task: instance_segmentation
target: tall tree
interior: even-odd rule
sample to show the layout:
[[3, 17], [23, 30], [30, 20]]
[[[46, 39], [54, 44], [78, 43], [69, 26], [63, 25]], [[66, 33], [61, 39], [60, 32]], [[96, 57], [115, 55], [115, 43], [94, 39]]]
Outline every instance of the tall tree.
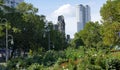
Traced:
[[113, 23], [111, 22], [116, 21], [120, 22], [119, 18], [120, 20], [120, 1], [118, 0], [114, 0], [110, 1], [112, 0], [108, 0], [103, 6], [100, 11], [100, 13], [104, 22]]
[[105, 29], [104, 27], [103, 40], [105, 45], [112, 46], [120, 45], [120, 23], [118, 22], [112, 22], [114, 23], [110, 24], [107, 26], [105, 27], [104, 25]]
[[110, 46], [114, 46], [119, 45], [120, 39], [119, 33], [120, 31], [120, 19], [119, 21], [120, 17], [120, 1], [118, 0], [109, 0], [102, 6], [104, 7], [102, 7], [100, 12], [103, 20], [103, 26], [104, 24], [103, 29], [103, 40], [105, 45]]
[[33, 6], [32, 4], [28, 4], [28, 3], [23, 2], [19, 4], [16, 8], [19, 12], [24, 13], [30, 13], [34, 14], [38, 12], [38, 9]]
[[92, 47], [93, 48], [98, 48], [102, 46], [102, 36], [100, 32], [101, 30], [101, 25], [97, 22], [93, 23], [95, 22], [90, 22], [86, 24], [83, 30], [82, 30], [78, 33], [86, 47], [88, 48]]
[[[40, 16], [36, 14], [37, 12], [37, 8], [33, 7], [32, 4], [22, 3], [19, 5], [18, 5], [17, 9], [12, 9], [12, 11], [6, 13], [2, 10], [0, 10], [4, 12], [2, 13], [5, 13], [2, 17], [6, 18], [8, 21], [9, 23], [10, 21], [11, 28], [8, 32], [10, 33], [8, 34], [12, 34], [14, 39], [14, 45], [12, 46], [13, 52], [17, 49], [22, 49], [23, 51], [27, 50], [31, 48], [32, 49], [33, 47], [30, 45], [32, 44], [36, 45], [36, 44], [39, 45], [41, 44], [41, 40], [43, 39], [41, 39], [43, 32], [42, 34], [42, 30], [44, 27], [44, 22], [45, 24], [44, 20], [45, 20], [44, 16]], [[34, 45], [34, 48], [38, 49], [37, 48], [37, 45], [36, 47]], [[0, 15], [2, 15], [1, 13]]]
[[53, 24], [52, 22], [48, 22], [48, 27], [50, 31], [48, 32], [47, 33], [46, 42], [42, 43], [44, 44], [47, 43], [47, 48], [45, 49], [48, 49], [48, 44], [49, 36], [50, 34], [50, 48], [56, 50], [62, 50], [66, 48], [67, 46], [67, 41], [65, 36], [66, 35], [57, 30], [55, 30], [54, 31]]
[[81, 37], [79, 33], [76, 33], [74, 39], [70, 42], [70, 46], [77, 48], [81, 46], [84, 46], [83, 39], [82, 41]]

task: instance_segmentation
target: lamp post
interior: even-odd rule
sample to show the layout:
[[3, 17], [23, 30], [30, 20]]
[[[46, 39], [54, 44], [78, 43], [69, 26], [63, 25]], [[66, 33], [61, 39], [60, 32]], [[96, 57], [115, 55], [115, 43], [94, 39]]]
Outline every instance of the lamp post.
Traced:
[[[7, 26], [5, 32], [6, 34], [6, 62], [8, 59], [8, 33]], [[1, 22], [2, 23], [8, 22], [7, 21], [7, 19], [5, 18], [1, 19], [0, 18]], [[1, 25], [2, 25], [6, 26], [6, 24], [0, 24]]]
[[[6, 26], [5, 34], [6, 32], [6, 63], [8, 60], [8, 55], [9, 57], [8, 53], [9, 55], [8, 50], [8, 43], [10, 40], [12, 45], [14, 42], [13, 41], [13, 36], [12, 35], [8, 35], [8, 31]], [[5, 18], [2, 19], [0, 18], [1, 23], [6, 23], [7, 21], [7, 19]], [[10, 36], [12, 39], [8, 40], [8, 36]], [[6, 25], [6, 24], [0, 24], [1, 25], [7, 26]]]
[[12, 35], [8, 34], [9, 35], [7, 36], [12, 38], [7, 41], [9, 42], [10, 41], [12, 45], [14, 44], [13, 37]]

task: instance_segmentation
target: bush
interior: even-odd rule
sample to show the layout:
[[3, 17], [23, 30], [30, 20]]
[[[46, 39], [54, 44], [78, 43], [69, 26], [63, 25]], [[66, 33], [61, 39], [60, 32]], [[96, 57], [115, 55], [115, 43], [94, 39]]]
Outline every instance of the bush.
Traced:
[[0, 65], [0, 70], [6, 70], [6, 67], [4, 65]]
[[22, 69], [26, 68], [35, 63], [42, 65], [43, 64], [45, 66], [50, 66], [56, 63], [59, 58], [63, 58], [61, 59], [65, 58], [64, 52], [62, 51], [57, 52], [52, 50], [48, 51], [45, 53], [40, 54], [42, 55], [37, 54], [39, 55], [36, 54], [26, 58], [18, 58], [10, 60], [7, 64], [7, 68], [13, 70], [21, 68]]
[[15, 70], [20, 68], [23, 69], [28, 67], [32, 64], [35, 63], [42, 64], [42, 56], [37, 55], [39, 56], [37, 56], [36, 54], [35, 56], [24, 58], [19, 58], [13, 59], [9, 61], [8, 60], [7, 67], [7, 68], [11, 70]]
[[51, 66], [52, 65], [58, 60], [59, 56], [57, 52], [50, 50], [51, 51], [47, 51], [44, 56], [43, 59], [43, 64], [46, 66]]
[[17, 68], [17, 66], [16, 66], [19, 61], [21, 61], [21, 59], [19, 58], [15, 58], [17, 59], [13, 59], [7, 62], [7, 69], [10, 70], [16, 70]]
[[45, 67], [42, 65], [36, 64], [38, 63], [34, 63], [28, 67], [27, 70], [45, 70]]
[[109, 59], [108, 66], [109, 66], [109, 70], [114, 70], [112, 69], [116, 70], [120, 70], [120, 59]]
[[65, 50], [65, 54], [66, 58], [71, 60], [75, 60], [81, 57], [81, 53], [83, 53], [79, 50], [81, 49], [75, 49], [70, 47]]
[[107, 60], [107, 56], [104, 51], [100, 50], [96, 51], [97, 50], [90, 48], [92, 49], [87, 49], [85, 52], [84, 57], [80, 58], [81, 59], [80, 64], [77, 65], [78, 69], [84, 68], [82, 69], [85, 70], [87, 69], [90, 70], [99, 70], [106, 69], [107, 63], [106, 65]]
[[[7, 67], [8, 70], [26, 69], [31, 70], [36, 70], [34, 69], [39, 70], [61, 70], [65, 69], [74, 70], [120, 70], [120, 57], [118, 57], [119, 53], [107, 53], [106, 55], [105, 51], [101, 50], [97, 50], [90, 48], [92, 49], [87, 49], [84, 53], [84, 49], [82, 48], [76, 49], [72, 48], [68, 48], [64, 51], [56, 51], [50, 50], [46, 52], [41, 55], [37, 54], [30, 57], [24, 58], [20, 58], [14, 59], [8, 62]], [[1, 68], [0, 70], [4, 68], [0, 67]], [[48, 68], [45, 68], [46, 67]]]

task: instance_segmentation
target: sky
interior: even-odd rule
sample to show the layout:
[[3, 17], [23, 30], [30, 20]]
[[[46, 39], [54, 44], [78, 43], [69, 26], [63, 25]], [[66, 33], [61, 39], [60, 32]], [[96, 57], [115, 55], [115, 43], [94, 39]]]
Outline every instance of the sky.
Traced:
[[101, 19], [100, 13], [100, 9], [106, 1], [107, 0], [25, 0], [26, 3], [30, 3], [34, 5], [33, 6], [39, 9], [38, 14], [41, 15], [45, 15], [48, 21], [52, 21], [55, 25], [57, 23], [57, 19], [59, 15], [63, 15], [65, 20], [66, 26], [66, 34], [68, 34], [72, 37], [70, 38], [73, 38], [75, 33], [77, 32], [77, 28], [76, 15], [76, 5], [81, 4], [85, 5], [89, 5], [91, 9], [91, 21], [100, 21]]

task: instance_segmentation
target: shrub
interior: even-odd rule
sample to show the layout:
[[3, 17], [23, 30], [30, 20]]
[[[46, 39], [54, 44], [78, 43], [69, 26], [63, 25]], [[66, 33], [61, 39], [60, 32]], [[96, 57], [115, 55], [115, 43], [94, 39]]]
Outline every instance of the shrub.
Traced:
[[37, 55], [39, 56], [37, 56], [36, 54], [35, 56], [24, 58], [19, 58], [13, 59], [9, 61], [8, 60], [7, 67], [7, 68], [11, 70], [15, 70], [20, 68], [23, 69], [28, 67], [32, 64], [35, 63], [42, 64], [42, 56]]
[[60, 55], [56, 54], [58, 53], [52, 50], [48, 51], [47, 51], [44, 56], [43, 59], [43, 64], [46, 66], [51, 66], [52, 65], [58, 60], [59, 56]]
[[45, 67], [42, 65], [40, 65], [36, 63], [35, 63], [31, 65], [26, 69], [29, 70], [45, 70]]
[[15, 58], [17, 59], [13, 59], [7, 62], [7, 69], [10, 70], [16, 70], [17, 68], [17, 66], [16, 66], [19, 61], [21, 61], [21, 59], [19, 58]]
[[81, 51], [77, 50], [79, 49], [70, 48], [70, 47], [65, 50], [65, 54], [66, 58], [72, 60], [70, 59], [75, 60], [81, 57]]
[[109, 59], [108, 66], [109, 66], [109, 70], [114, 70], [112, 69], [116, 70], [120, 70], [120, 59]]
[[88, 69], [89, 70], [99, 70], [106, 69], [107, 63], [106, 65], [107, 59], [108, 58], [104, 51], [100, 50], [96, 50], [91, 48], [92, 49], [87, 49], [85, 53], [83, 58], [79, 58], [81, 59], [80, 65], [79, 63], [77, 67], [79, 68], [77, 69], [79, 69], [83, 68], [84, 70]]
[[6, 67], [4, 65], [0, 65], [0, 70], [6, 70]]

